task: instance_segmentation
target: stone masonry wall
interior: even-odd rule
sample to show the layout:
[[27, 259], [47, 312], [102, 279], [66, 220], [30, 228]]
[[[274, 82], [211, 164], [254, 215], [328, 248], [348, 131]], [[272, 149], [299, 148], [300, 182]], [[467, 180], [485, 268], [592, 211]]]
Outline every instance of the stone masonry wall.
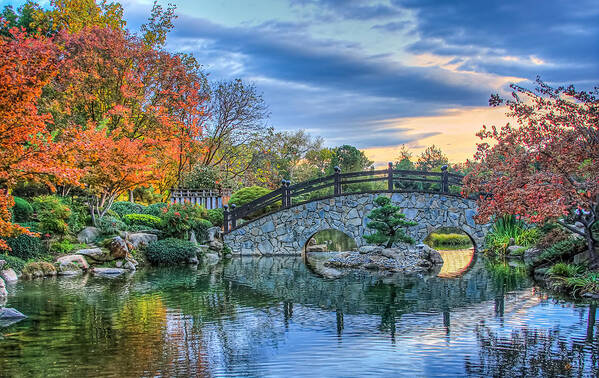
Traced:
[[[315, 233], [328, 229], [338, 230], [353, 238], [359, 247], [365, 244], [363, 237], [368, 221], [367, 215], [374, 206], [374, 198], [382, 194], [354, 194], [319, 200], [282, 210], [241, 226], [224, 236], [225, 242], [232, 250], [233, 254], [250, 255], [298, 255], [302, 253], [307, 242]], [[390, 193], [384, 194], [392, 199], [393, 204], [400, 206], [407, 219], [419, 222], [418, 226], [408, 228], [408, 233], [417, 243], [421, 242], [432, 232], [441, 227], [456, 227], [467, 233], [473, 240], [477, 248], [482, 248], [489, 225], [480, 225], [475, 223], [476, 207], [475, 201], [458, 197], [439, 194], [417, 193]]]

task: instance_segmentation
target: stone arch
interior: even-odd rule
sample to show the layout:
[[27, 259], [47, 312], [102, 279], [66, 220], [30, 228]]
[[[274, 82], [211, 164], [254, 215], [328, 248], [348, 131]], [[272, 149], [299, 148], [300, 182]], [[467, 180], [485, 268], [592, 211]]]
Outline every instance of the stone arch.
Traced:
[[453, 226], [438, 226], [440, 227], [433, 228], [429, 228], [427, 237], [431, 234], [436, 232], [442, 229], [454, 229], [463, 233], [469, 238], [476, 252], [477, 250], [477, 241], [473, 235], [472, 235], [458, 226], [457, 227]]
[[231, 248], [234, 254], [253, 255], [301, 255], [304, 246], [311, 236], [320, 231], [327, 229], [335, 229], [348, 235], [356, 242], [357, 248], [365, 244], [363, 238], [368, 220], [367, 215], [374, 206], [373, 201], [376, 196], [385, 195], [391, 198], [392, 202], [400, 207], [408, 219], [418, 222], [418, 226], [409, 228], [407, 233], [420, 243], [429, 234], [429, 230], [441, 227], [458, 227], [470, 236], [478, 249], [484, 247], [484, 237], [490, 225], [479, 225], [474, 222], [476, 211], [475, 201], [456, 196], [432, 193], [413, 193], [395, 192], [393, 193], [378, 193], [350, 194], [317, 200], [283, 209], [246, 223], [225, 235], [224, 240]]

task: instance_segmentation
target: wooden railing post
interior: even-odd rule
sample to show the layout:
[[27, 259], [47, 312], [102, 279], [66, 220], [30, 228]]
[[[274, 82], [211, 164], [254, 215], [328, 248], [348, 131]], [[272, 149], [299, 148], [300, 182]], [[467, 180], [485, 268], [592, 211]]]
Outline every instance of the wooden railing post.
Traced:
[[340, 175], [341, 171], [340, 167], [336, 166], [334, 168], [334, 195], [337, 196], [341, 195], [342, 191], [341, 184], [341, 179]]
[[236, 224], [237, 218], [235, 210], [236, 206], [235, 204], [231, 204], [231, 229], [235, 229], [236, 228]]
[[290, 186], [291, 182], [290, 180], [286, 180], [285, 184], [285, 188], [284, 190], [286, 197], [287, 201], [287, 205], [285, 206], [289, 207], [292, 205], [291, 196]]
[[442, 179], [441, 192], [444, 193], [448, 193], [449, 191], [448, 178], [449, 178], [448, 174], [449, 174], [447, 165], [445, 165], [441, 167], [442, 173]]
[[393, 191], [393, 164], [394, 163], [390, 162], [388, 164], [388, 191], [391, 192]]
[[228, 233], [229, 229], [229, 207], [228, 205], [224, 205], [223, 208], [223, 215], [224, 219], [223, 220], [223, 224], [224, 232], [227, 233]]
[[285, 187], [286, 181], [287, 180], [283, 179], [281, 181], [281, 186], [282, 204], [282, 208], [286, 208], [287, 206], [286, 190]]

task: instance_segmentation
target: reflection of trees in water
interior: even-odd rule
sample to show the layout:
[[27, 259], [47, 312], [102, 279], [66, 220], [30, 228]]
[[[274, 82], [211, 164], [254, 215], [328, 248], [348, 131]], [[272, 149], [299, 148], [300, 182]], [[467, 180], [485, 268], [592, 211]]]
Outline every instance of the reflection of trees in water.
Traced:
[[513, 331], [507, 336], [501, 336], [491, 329], [483, 324], [476, 326], [475, 331], [478, 343], [478, 359], [471, 357], [466, 357], [465, 365], [466, 373], [470, 375], [503, 377], [520, 376], [550, 377], [555, 376], [599, 376], [599, 345], [594, 334], [596, 305], [591, 305], [588, 313], [586, 339], [575, 339], [570, 335], [563, 335], [559, 329], [546, 330], [525, 327]]

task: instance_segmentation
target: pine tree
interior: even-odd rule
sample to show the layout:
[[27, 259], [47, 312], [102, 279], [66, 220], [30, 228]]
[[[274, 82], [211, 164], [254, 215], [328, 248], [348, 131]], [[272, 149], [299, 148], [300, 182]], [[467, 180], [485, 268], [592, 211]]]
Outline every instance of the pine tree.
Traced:
[[368, 216], [371, 221], [367, 224], [367, 228], [375, 230], [375, 233], [368, 235], [364, 235], [364, 238], [368, 243], [380, 245], [385, 245], [386, 248], [390, 248], [396, 241], [413, 244], [414, 240], [406, 234], [403, 228], [417, 225], [417, 222], [405, 220], [405, 215], [400, 212], [400, 208], [392, 204], [390, 198], [383, 196], [379, 196], [373, 201], [378, 207], [372, 210]]

